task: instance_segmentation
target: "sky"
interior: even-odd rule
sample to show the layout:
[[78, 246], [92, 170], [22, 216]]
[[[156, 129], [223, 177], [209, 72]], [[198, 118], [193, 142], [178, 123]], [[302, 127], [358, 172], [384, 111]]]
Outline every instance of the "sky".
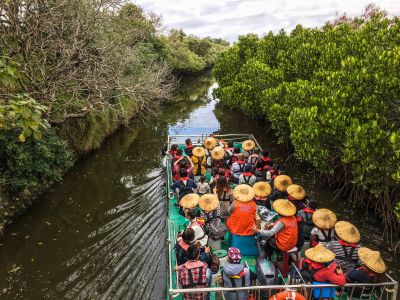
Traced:
[[[373, 0], [245, 0], [131, 0], [148, 12], [153, 12], [163, 17], [164, 30], [167, 31], [172, 28], [182, 29], [187, 33], [196, 35], [201, 37], [210, 36], [217, 38], [223, 38], [231, 42], [235, 41], [239, 35], [249, 33], [264, 34], [270, 31], [277, 32], [282, 28], [289, 32], [299, 23], [306, 27], [317, 27], [323, 25], [326, 21], [333, 20], [338, 15], [345, 13], [349, 16], [360, 15], [367, 4]], [[400, 0], [375, 0], [374, 3], [390, 15], [400, 15]]]

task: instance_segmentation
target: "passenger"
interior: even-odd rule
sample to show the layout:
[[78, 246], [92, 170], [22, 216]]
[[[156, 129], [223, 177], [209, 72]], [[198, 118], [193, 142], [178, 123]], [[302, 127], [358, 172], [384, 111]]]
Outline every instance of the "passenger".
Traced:
[[292, 184], [287, 187], [288, 199], [290, 201], [295, 205], [298, 210], [305, 208], [304, 203], [306, 195], [306, 190], [305, 192], [304, 188], [299, 185], [295, 184]]
[[226, 231], [226, 227], [221, 221], [220, 211], [219, 206], [219, 201], [217, 195], [213, 194], [207, 194], [202, 196], [199, 200], [199, 205], [202, 210], [201, 216], [205, 221], [205, 228], [208, 236], [214, 240], [219, 240], [224, 238]]
[[232, 157], [231, 156], [230, 165], [231, 167], [233, 164], [234, 163], [238, 160], [238, 156], [242, 153], [240, 153], [240, 148], [238, 147], [234, 147], [234, 153]]
[[177, 154], [178, 146], [177, 144], [175, 144], [171, 145], [171, 147], [169, 153], [171, 155], [171, 159], [173, 159], [176, 154]]
[[298, 230], [296, 216], [296, 207], [289, 201], [285, 199], [279, 199], [274, 201], [272, 205], [273, 209], [280, 215], [279, 219], [274, 223], [267, 225], [266, 228], [268, 230], [259, 230], [255, 225], [253, 228], [254, 233], [258, 233], [263, 238], [268, 241], [265, 248], [265, 253], [268, 258], [270, 258], [274, 250], [279, 250], [284, 252], [289, 251], [295, 247], [298, 241]]
[[197, 194], [199, 194], [201, 196], [205, 194], [211, 193], [210, 186], [206, 181], [206, 177], [205, 176], [201, 176], [200, 181], [197, 188]]
[[225, 168], [226, 167], [224, 158], [225, 156], [225, 151], [222, 147], [216, 146], [211, 152], [212, 163], [211, 164], [212, 167], [223, 168]]
[[187, 173], [186, 169], [181, 169], [180, 172], [180, 177], [178, 181], [174, 182], [174, 183], [171, 188], [175, 191], [179, 200], [181, 200], [185, 195], [193, 193], [197, 187], [196, 183], [191, 179], [187, 176]]
[[289, 176], [285, 175], [278, 175], [273, 182], [274, 186], [274, 190], [270, 196], [270, 201], [273, 201], [277, 199], [284, 199], [288, 197], [287, 190], [288, 186], [292, 184], [292, 180]]
[[[251, 286], [251, 282], [257, 279], [256, 273], [252, 272], [249, 267], [242, 264], [241, 261], [242, 257], [239, 248], [230, 247], [228, 250], [227, 263], [222, 267], [221, 274], [225, 288], [238, 287], [247, 287]], [[249, 299], [248, 291], [229, 291], [224, 293], [224, 298], [227, 300], [245, 300]]]
[[337, 239], [333, 239], [332, 245], [333, 249], [332, 249], [336, 256], [336, 261], [343, 269], [345, 273], [353, 270], [357, 268], [360, 264], [358, 257], [358, 250], [360, 247], [360, 234], [357, 228], [352, 224], [348, 222], [344, 221], [340, 221], [335, 224], [335, 231]]
[[180, 170], [182, 169], [186, 170], [186, 173], [188, 177], [193, 177], [193, 168], [194, 166], [192, 161], [186, 156], [182, 156], [182, 157], [174, 162], [173, 174], [174, 174], [173, 178], [175, 182], [181, 178], [180, 174]]
[[212, 168], [211, 171], [211, 177], [209, 183], [211, 190], [214, 190], [216, 188], [218, 179], [219, 178], [219, 174], [218, 173], [219, 169], [217, 168]]
[[268, 201], [268, 197], [271, 192], [271, 188], [270, 184], [264, 181], [259, 181], [261, 182], [257, 182], [253, 185], [253, 189], [255, 193], [255, 198], [254, 200], [258, 207], [259, 206], [263, 206], [269, 208], [267, 209], [271, 209], [271, 205], [269, 199]]
[[314, 212], [312, 216], [312, 220], [316, 227], [311, 230], [311, 246], [313, 247], [319, 243], [323, 245], [328, 249], [332, 250], [332, 242], [334, 235], [334, 227], [337, 221], [337, 217], [332, 211], [328, 209], [322, 208], [323, 209], [318, 209]]
[[253, 235], [252, 229], [255, 225], [256, 204], [253, 200], [255, 196], [254, 190], [250, 186], [242, 184], [235, 187], [234, 192], [233, 191], [235, 200], [231, 205], [229, 209], [229, 216], [226, 222], [227, 227], [230, 233], [237, 235], [246, 236]]
[[192, 157], [192, 154], [193, 146], [192, 142], [190, 138], [186, 139], [185, 142], [186, 146], [184, 150], [187, 156]]
[[262, 156], [260, 157], [259, 158], [256, 165], [257, 171], [257, 177], [262, 177], [264, 180], [266, 177], [266, 173], [269, 168], [273, 166], [273, 162], [271, 158], [269, 156], [269, 152], [265, 150], [263, 151], [262, 152]]
[[203, 252], [205, 249], [206, 244], [207, 246], [208, 237], [205, 230], [204, 226], [205, 224], [203, 219], [198, 219], [197, 216], [197, 208], [188, 208], [190, 209], [185, 209], [185, 216], [189, 221], [189, 225], [186, 227], [194, 229], [195, 237], [192, 243], [198, 243], [199, 249]]
[[224, 219], [228, 218], [229, 214], [229, 208], [231, 204], [234, 200], [234, 196], [227, 179], [225, 176], [220, 176], [217, 182], [216, 189], [216, 193], [220, 202], [220, 207], [221, 217]]
[[274, 181], [276, 177], [280, 175], [284, 175], [284, 173], [280, 168], [278, 164], [274, 164], [273, 166], [268, 168], [266, 172], [266, 177], [265, 177], [267, 181], [272, 182]]
[[[199, 260], [200, 256], [200, 252], [196, 245], [191, 245], [188, 249], [188, 261], [178, 267], [178, 281], [180, 286], [184, 289], [201, 288], [205, 288], [211, 285], [212, 274], [207, 264]], [[208, 293], [204, 292], [198, 292], [194, 293], [183, 293], [183, 299], [186, 300], [196, 299], [197, 300], [204, 300], [209, 299]]]
[[299, 211], [298, 212], [297, 217], [301, 219], [303, 231], [302, 230], [303, 238], [305, 242], [310, 242], [311, 240], [311, 233], [312, 229], [316, 226], [312, 220], [313, 213], [316, 211], [317, 207], [317, 202], [314, 200], [310, 199], [306, 199], [305, 204], [305, 208]]
[[174, 166], [174, 163], [184, 157], [183, 152], [184, 151], [180, 148], [179, 147], [176, 151], [176, 154], [173, 156], [172, 163]]
[[187, 251], [189, 247], [193, 241], [195, 236], [194, 234], [194, 230], [191, 228], [186, 228], [181, 235], [178, 234], [177, 242], [176, 242], [175, 246], [175, 250], [177, 262], [177, 265], [185, 264], [188, 260], [188, 255]]
[[185, 216], [185, 212], [184, 209], [192, 209], [196, 210], [198, 205], [198, 202], [200, 198], [200, 196], [196, 194], [192, 193], [186, 195], [179, 201], [179, 205], [174, 205], [178, 207], [179, 207], [179, 213], [184, 216]]
[[211, 157], [211, 153], [212, 149], [213, 149], [217, 146], [218, 142], [215, 138], [211, 137], [204, 139], [204, 143], [203, 143], [206, 150], [206, 157], [207, 167], [211, 167], [212, 160]]
[[231, 166], [231, 161], [234, 155], [234, 152], [233, 141], [229, 141], [226, 145], [225, 150], [225, 159], [229, 167], [230, 164]]
[[251, 155], [253, 154], [253, 151], [255, 147], [255, 142], [251, 140], [247, 140], [242, 143], [242, 152], [244, 156], [245, 160], [246, 159]]
[[244, 172], [239, 176], [239, 184], [246, 184], [252, 186], [256, 182], [256, 178], [252, 172], [252, 167], [250, 164], [246, 164], [244, 168]]
[[244, 172], [245, 163], [243, 153], [242, 155], [241, 153], [237, 155], [237, 160], [232, 164], [231, 171], [232, 175], [231, 177], [233, 182], [237, 184], [239, 183], [239, 179], [240, 175]]
[[334, 262], [332, 262], [335, 258], [335, 254], [331, 251], [323, 246], [322, 244], [318, 244], [318, 245], [305, 251], [306, 258], [301, 258], [299, 265], [301, 274], [305, 281], [311, 283], [315, 281], [320, 282], [327, 282], [341, 286], [345, 285], [346, 281], [345, 276], [341, 267]]
[[253, 152], [247, 159], [247, 163], [251, 165], [252, 166], [252, 170], [255, 171], [256, 169], [257, 164], [260, 157], [259, 152], [260, 154], [260, 151], [258, 147], [254, 148]]
[[192, 149], [192, 155], [191, 160], [193, 164], [193, 173], [195, 177], [201, 176], [205, 175], [206, 171], [206, 151], [204, 148], [200, 147], [196, 147]]

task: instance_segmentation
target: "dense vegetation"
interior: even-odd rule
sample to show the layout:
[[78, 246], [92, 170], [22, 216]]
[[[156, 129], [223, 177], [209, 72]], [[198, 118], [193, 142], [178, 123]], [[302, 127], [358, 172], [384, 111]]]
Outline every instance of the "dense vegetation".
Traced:
[[350, 197], [356, 204], [376, 211], [379, 220], [384, 221], [386, 232], [391, 239], [399, 236], [400, 225], [400, 109], [400, 19], [388, 17], [370, 5], [362, 17], [351, 19], [343, 17], [318, 29], [306, 29], [299, 25], [289, 34], [282, 31], [277, 34], [270, 33], [260, 39], [254, 35], [243, 36], [219, 58], [213, 70], [220, 87], [214, 92], [222, 103], [245, 112], [251, 116], [266, 115], [281, 142], [291, 141], [298, 159], [309, 162], [322, 173], [329, 182], [339, 187], [342, 194]]
[[203, 39], [186, 35], [182, 31], [174, 30], [165, 37], [160, 32], [160, 17], [151, 13], [147, 14], [139, 7], [121, 0], [28, 0], [20, 1], [0, 1], [0, 189], [16, 192], [39, 189], [59, 179], [79, 155], [100, 146], [101, 142], [121, 124], [126, 123], [136, 114], [156, 113], [158, 104], [170, 99], [177, 84], [176, 76], [198, 72], [209, 68], [227, 44], [221, 40], [208, 38]]

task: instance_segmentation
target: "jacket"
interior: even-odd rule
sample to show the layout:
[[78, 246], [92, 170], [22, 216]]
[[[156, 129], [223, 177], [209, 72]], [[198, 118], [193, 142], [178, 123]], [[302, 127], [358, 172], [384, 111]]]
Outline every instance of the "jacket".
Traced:
[[[224, 283], [224, 287], [245, 287], [250, 286], [251, 282], [251, 275], [250, 270], [242, 264], [238, 264], [228, 263], [223, 266], [221, 273], [223, 278]], [[229, 292], [225, 292], [224, 295], [226, 300], [248, 300], [248, 291], [241, 291], [239, 292], [231, 291]]]
[[252, 228], [255, 223], [256, 205], [254, 201], [252, 201], [245, 203], [235, 200], [232, 204], [229, 210], [232, 212], [228, 218], [226, 222], [227, 227], [229, 231], [233, 234], [246, 236], [253, 235], [253, 231]]

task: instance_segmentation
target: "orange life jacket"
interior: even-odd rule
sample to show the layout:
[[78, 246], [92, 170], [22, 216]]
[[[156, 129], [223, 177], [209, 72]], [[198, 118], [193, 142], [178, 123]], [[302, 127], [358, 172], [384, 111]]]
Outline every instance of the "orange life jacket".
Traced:
[[234, 202], [234, 209], [232, 213], [228, 218], [226, 222], [227, 227], [229, 231], [233, 234], [238, 235], [248, 236], [254, 234], [252, 228], [255, 224], [256, 202], [252, 201], [244, 203], [236, 200]]
[[283, 251], [288, 251], [295, 247], [297, 243], [298, 235], [298, 230], [297, 221], [295, 216], [290, 216], [292, 217], [281, 217], [278, 221], [282, 222], [284, 225], [284, 229], [277, 233], [275, 237], [276, 239], [276, 243], [279, 249]]
[[279, 293], [278, 293], [273, 296], [268, 299], [270, 300], [306, 300], [306, 298], [302, 295], [294, 291], [283, 291]]

